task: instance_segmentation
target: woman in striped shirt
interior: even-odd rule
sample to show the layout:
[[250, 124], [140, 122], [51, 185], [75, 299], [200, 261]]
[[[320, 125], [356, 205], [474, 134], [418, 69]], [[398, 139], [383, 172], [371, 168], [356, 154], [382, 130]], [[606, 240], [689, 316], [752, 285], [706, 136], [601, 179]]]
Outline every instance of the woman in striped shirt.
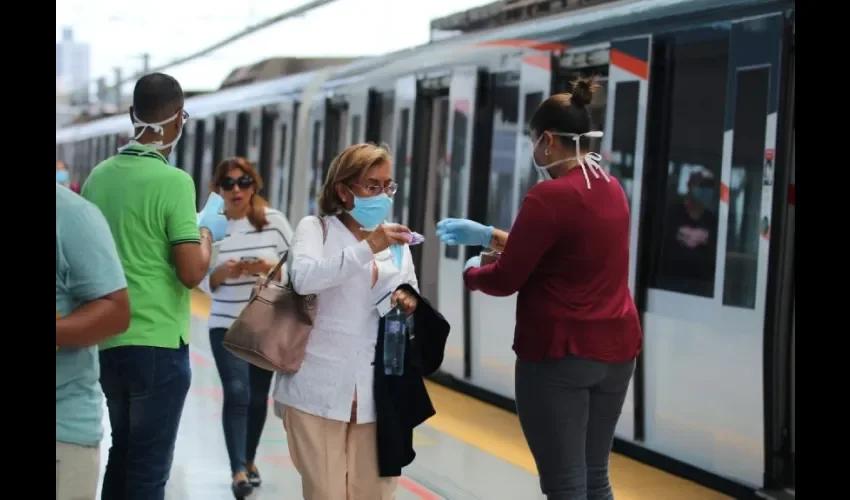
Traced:
[[211, 185], [211, 191], [219, 193], [225, 201], [225, 213], [229, 221], [227, 236], [220, 247], [215, 267], [205, 281], [206, 289], [213, 297], [209, 322], [210, 344], [223, 386], [223, 426], [232, 474], [232, 487], [235, 498], [247, 497], [261, 482], [254, 459], [266, 417], [268, 396], [273, 373], [254, 366], [236, 357], [224, 348], [222, 343], [225, 333], [247, 304], [257, 275], [268, 273], [272, 269], [288, 247], [292, 230], [283, 214], [268, 207], [266, 200], [257, 193], [263, 186], [262, 179], [252, 164], [244, 158], [236, 157], [224, 161], [216, 167]]

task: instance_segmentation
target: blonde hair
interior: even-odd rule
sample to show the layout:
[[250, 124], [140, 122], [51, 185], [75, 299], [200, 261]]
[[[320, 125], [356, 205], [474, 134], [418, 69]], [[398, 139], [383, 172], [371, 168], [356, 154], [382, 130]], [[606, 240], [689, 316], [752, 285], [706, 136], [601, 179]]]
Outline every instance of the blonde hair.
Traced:
[[376, 166], [386, 163], [391, 163], [392, 159], [388, 146], [384, 144], [379, 146], [372, 143], [361, 143], [349, 146], [336, 156], [332, 162], [317, 202], [321, 215], [334, 215], [340, 213], [344, 208], [342, 200], [338, 196], [336, 189], [337, 183], [346, 184], [359, 178], [363, 173]]

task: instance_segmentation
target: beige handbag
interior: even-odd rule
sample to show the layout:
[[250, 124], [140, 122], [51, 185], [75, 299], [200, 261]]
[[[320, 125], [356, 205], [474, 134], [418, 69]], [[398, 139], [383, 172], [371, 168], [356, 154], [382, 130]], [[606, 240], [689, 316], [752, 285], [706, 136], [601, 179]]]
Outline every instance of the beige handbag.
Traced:
[[[289, 248], [268, 275], [260, 278], [254, 288], [251, 299], [227, 332], [223, 340], [223, 346], [237, 357], [266, 370], [287, 373], [294, 373], [298, 371], [304, 358], [307, 344], [316, 314], [316, 294], [301, 296], [293, 288], [289, 279], [284, 285], [271, 281], [288, 259]], [[327, 236], [327, 228], [324, 220], [319, 216], [323, 232], [323, 244]]]

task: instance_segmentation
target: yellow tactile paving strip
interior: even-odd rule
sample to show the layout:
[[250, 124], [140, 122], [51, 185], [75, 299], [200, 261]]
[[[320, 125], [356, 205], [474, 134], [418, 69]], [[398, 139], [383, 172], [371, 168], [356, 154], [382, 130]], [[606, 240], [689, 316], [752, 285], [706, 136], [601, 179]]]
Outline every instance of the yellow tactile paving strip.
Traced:
[[[536, 467], [526, 444], [516, 415], [433, 383], [427, 382], [429, 393], [438, 414], [426, 423], [439, 431], [528, 471], [536, 475]], [[618, 500], [718, 500], [731, 498], [670, 474], [622, 456], [611, 454], [611, 475]], [[192, 311], [197, 317], [207, 318], [210, 310], [210, 298], [199, 291], [194, 291], [192, 298]]]

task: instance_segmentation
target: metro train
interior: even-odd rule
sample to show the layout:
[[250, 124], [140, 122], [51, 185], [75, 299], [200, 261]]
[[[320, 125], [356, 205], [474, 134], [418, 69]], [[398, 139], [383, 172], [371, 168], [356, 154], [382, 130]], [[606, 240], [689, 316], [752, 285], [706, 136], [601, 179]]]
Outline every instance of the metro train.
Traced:
[[[594, 123], [605, 134], [598, 145], [606, 168], [620, 179], [632, 206], [630, 285], [643, 319], [644, 347], [617, 430], [616, 450], [738, 496], [760, 489], [794, 489], [795, 479], [794, 347], [795, 7], [792, 0], [624, 0], [599, 2], [572, 12], [466, 34], [394, 53], [191, 98], [184, 104], [191, 117], [169, 161], [193, 175], [199, 208], [204, 205], [214, 165], [228, 156], [243, 155], [256, 163], [267, 182], [266, 197], [294, 222], [316, 211], [316, 198], [332, 157], [349, 144], [368, 140], [392, 146], [398, 189], [392, 217], [427, 237], [415, 254], [421, 288], [453, 324], [439, 380], [492, 402], [512, 408], [514, 391], [512, 339], [516, 298], [498, 298], [465, 291], [460, 273], [466, 258], [481, 249], [444, 246], [435, 235], [435, 222], [446, 217], [467, 217], [508, 230], [527, 189], [539, 180], [531, 164], [531, 146], [525, 125], [534, 109], [550, 94], [569, 90], [576, 75], [597, 75], [604, 89], [591, 104]], [[132, 134], [128, 114], [56, 130], [57, 158], [66, 161], [80, 181]], [[685, 203], [696, 178], [713, 194], [699, 219], [687, 219]]]

